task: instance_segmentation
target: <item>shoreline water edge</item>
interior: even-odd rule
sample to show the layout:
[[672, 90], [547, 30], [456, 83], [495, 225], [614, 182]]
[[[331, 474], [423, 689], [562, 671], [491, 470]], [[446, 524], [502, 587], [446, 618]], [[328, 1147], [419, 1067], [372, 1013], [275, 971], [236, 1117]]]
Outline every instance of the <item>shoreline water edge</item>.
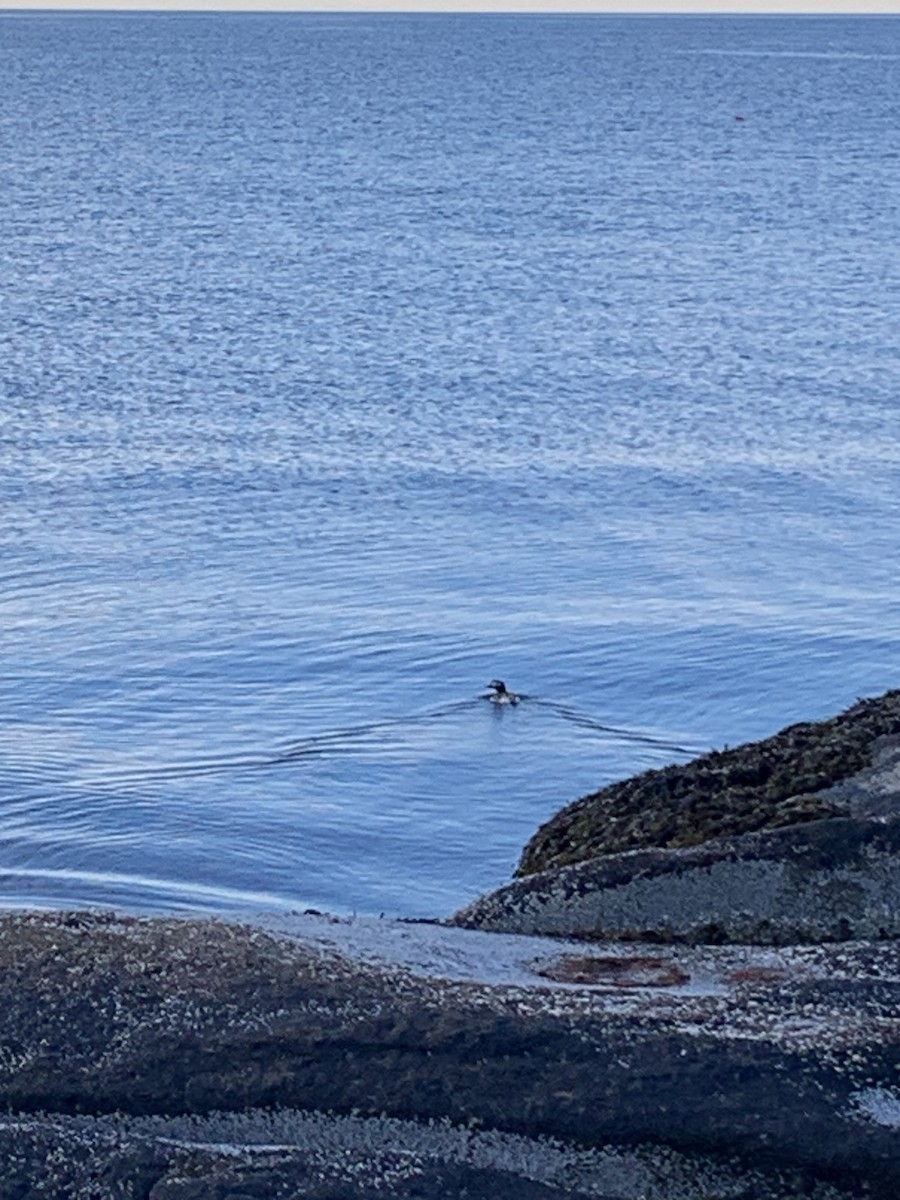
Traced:
[[8, 913], [0, 917], [0, 1101], [0, 1196], [180, 1200], [406, 1197], [604, 1197], [608, 1200], [693, 1200], [796, 1197], [894, 1199], [900, 1188], [900, 695], [895, 690], [818, 724], [793, 726], [774, 737], [614, 784], [558, 813], [530, 842], [515, 880], [443, 921], [416, 921], [281, 913], [255, 921], [136, 917], [98, 912]]

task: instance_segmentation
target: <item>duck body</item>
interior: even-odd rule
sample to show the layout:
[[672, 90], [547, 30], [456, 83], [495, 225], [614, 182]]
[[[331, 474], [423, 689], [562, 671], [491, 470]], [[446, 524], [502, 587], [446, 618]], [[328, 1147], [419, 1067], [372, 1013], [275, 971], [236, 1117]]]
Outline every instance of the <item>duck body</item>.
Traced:
[[491, 689], [484, 698], [493, 704], [502, 705], [517, 705], [521, 697], [517, 694], [508, 690], [503, 680], [493, 679], [488, 686]]

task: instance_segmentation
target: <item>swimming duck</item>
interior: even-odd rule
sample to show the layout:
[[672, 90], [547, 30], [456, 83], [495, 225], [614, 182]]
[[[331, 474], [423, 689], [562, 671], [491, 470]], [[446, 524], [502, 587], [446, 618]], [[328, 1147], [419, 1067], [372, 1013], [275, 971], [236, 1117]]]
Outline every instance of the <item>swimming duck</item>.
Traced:
[[503, 680], [493, 679], [488, 685], [491, 690], [485, 698], [495, 704], [516, 705], [520, 699], [519, 695], [508, 690]]

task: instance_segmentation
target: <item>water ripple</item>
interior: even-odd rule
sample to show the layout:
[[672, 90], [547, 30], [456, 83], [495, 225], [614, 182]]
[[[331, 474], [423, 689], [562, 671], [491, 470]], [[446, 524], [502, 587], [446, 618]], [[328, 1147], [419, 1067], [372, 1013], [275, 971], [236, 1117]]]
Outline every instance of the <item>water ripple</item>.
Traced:
[[[898, 327], [894, 60], [900, 53], [895, 20], [479, 16], [143, 15], [0, 14], [3, 160], [0, 362], [0, 862], [7, 901], [234, 907], [234, 900], [418, 915], [445, 912], [506, 879], [532, 831], [566, 802], [633, 773], [832, 712], [896, 684], [900, 623], [896, 601]], [[498, 674], [533, 698], [504, 713], [479, 702], [473, 691]]]

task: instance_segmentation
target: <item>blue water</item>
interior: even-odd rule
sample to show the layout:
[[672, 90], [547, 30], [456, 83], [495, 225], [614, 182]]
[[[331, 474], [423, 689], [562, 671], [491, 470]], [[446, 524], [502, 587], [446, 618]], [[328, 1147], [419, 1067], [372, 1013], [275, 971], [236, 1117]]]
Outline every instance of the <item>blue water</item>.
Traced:
[[[636, 771], [828, 714], [898, 683], [898, 367], [900, 363], [900, 19], [11, 14], [0, 15], [0, 903], [200, 911], [312, 906], [342, 912], [441, 915], [506, 879], [537, 824], [580, 794]], [[503, 712], [477, 698], [495, 675], [533, 698]]]

